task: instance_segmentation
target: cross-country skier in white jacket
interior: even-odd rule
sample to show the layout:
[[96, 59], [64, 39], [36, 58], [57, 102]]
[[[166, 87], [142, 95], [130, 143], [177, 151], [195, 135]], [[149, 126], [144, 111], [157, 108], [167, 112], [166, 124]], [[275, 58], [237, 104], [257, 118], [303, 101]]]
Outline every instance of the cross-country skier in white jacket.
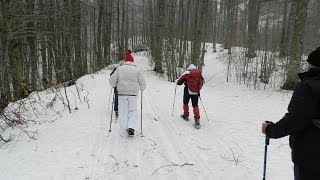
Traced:
[[122, 136], [127, 136], [125, 135], [133, 136], [135, 131], [137, 114], [137, 101], [139, 90], [143, 91], [146, 87], [146, 82], [144, 77], [140, 69], [136, 65], [132, 56], [131, 55], [131, 50], [127, 50], [125, 58], [125, 62], [119, 67], [115, 71], [111, 76], [109, 80], [111, 87], [117, 87], [118, 93], [119, 122], [120, 126], [120, 132]]

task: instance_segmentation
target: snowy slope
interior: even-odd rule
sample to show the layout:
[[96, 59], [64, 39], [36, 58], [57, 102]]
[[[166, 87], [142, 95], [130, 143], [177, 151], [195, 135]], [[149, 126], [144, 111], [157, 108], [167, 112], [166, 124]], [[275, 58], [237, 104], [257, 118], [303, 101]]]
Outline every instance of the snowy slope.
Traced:
[[[202, 91], [202, 101], [209, 117], [208, 121], [200, 103], [202, 129], [197, 130], [192, 127], [193, 120], [188, 122], [181, 120], [179, 116], [182, 110], [182, 99], [183, 87], [178, 85], [173, 118], [171, 115], [173, 104], [175, 84], [167, 81], [159, 77], [152, 72], [147, 59], [143, 53], [134, 55], [136, 63], [144, 70], [147, 83], [147, 88], [143, 95], [143, 136], [140, 135], [140, 123], [138, 124], [137, 135], [132, 138], [125, 138], [120, 136], [117, 122], [112, 122], [112, 130], [109, 134], [110, 110], [107, 105], [111, 89], [108, 83], [110, 70], [104, 70], [92, 76], [88, 75], [78, 80], [89, 93], [90, 109], [86, 103], [78, 105], [79, 110], [71, 114], [64, 112], [60, 118], [50, 123], [45, 123], [28, 127], [38, 130], [37, 140], [30, 140], [23, 135], [17, 140], [11, 142], [0, 149], [0, 180], [90, 180], [122, 179], [129, 180], [139, 179], [192, 180], [196, 179], [213, 180], [251, 180], [262, 179], [264, 147], [264, 137], [261, 133], [261, 122], [266, 120], [275, 121], [279, 120], [284, 114], [292, 93], [272, 90], [254, 91], [242, 85], [225, 82], [226, 65], [215, 58], [219, 55], [208, 52], [205, 57], [206, 65], [203, 70], [204, 77], [207, 81]], [[268, 153], [267, 179], [275, 179], [288, 180], [293, 179], [292, 164], [290, 158], [290, 151], [287, 138], [276, 140], [271, 140]], [[48, 120], [40, 116], [39, 121]]]

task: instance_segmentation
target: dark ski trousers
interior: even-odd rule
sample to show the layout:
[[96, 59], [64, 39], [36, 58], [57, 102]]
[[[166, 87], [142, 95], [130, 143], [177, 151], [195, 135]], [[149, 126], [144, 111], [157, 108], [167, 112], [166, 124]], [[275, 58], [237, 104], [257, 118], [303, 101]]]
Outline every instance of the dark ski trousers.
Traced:
[[197, 95], [190, 95], [188, 91], [188, 89], [185, 85], [183, 99], [183, 104], [184, 116], [187, 117], [189, 116], [189, 105], [188, 105], [191, 98], [192, 106], [193, 106], [194, 118], [198, 120], [200, 119], [200, 115], [198, 105], [199, 96]]
[[320, 180], [320, 172], [315, 172], [309, 169], [307, 169], [296, 164], [294, 166], [294, 178], [295, 176], [294, 180]]
[[118, 92], [116, 86], [114, 89], [114, 97], [115, 95], [114, 102], [114, 110], [117, 114], [118, 110]]

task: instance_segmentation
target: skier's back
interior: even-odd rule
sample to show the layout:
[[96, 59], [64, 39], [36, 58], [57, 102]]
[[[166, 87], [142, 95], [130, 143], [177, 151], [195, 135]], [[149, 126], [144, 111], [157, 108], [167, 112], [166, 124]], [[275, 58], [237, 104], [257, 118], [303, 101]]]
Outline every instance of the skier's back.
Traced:
[[124, 136], [128, 134], [130, 136], [134, 135], [135, 128], [136, 124], [137, 110], [137, 98], [140, 88], [142, 92], [146, 87], [146, 83], [143, 75], [140, 69], [136, 65], [130, 51], [127, 51], [125, 61], [121, 66], [117, 68], [110, 78], [110, 85], [113, 87], [117, 87], [118, 92], [119, 120], [120, 127], [121, 133]]
[[200, 70], [196, 68], [196, 66], [192, 64], [187, 68], [187, 69], [179, 78], [176, 85], [180, 85], [184, 84], [185, 85], [184, 89], [183, 102], [183, 111], [184, 111], [182, 116], [184, 119], [188, 119], [189, 115], [189, 105], [188, 105], [190, 98], [192, 102], [194, 117], [195, 123], [194, 125], [196, 129], [200, 128], [200, 114], [198, 104], [198, 100], [200, 95], [200, 91], [204, 81]]

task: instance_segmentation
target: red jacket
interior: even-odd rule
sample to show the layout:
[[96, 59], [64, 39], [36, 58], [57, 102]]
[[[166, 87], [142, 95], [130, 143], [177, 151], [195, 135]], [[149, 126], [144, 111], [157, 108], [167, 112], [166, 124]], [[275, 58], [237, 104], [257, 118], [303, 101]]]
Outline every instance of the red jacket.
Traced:
[[[199, 93], [204, 81], [204, 79], [201, 74], [201, 70], [193, 71], [193, 75], [191, 77], [192, 72], [188, 70], [187, 70], [180, 76], [177, 82], [177, 85], [180, 85], [185, 84], [185, 85], [188, 89], [189, 90], [189, 94], [197, 94]], [[190, 87], [188, 87], [188, 85], [189, 83]], [[196, 82], [195, 80], [196, 78]]]

